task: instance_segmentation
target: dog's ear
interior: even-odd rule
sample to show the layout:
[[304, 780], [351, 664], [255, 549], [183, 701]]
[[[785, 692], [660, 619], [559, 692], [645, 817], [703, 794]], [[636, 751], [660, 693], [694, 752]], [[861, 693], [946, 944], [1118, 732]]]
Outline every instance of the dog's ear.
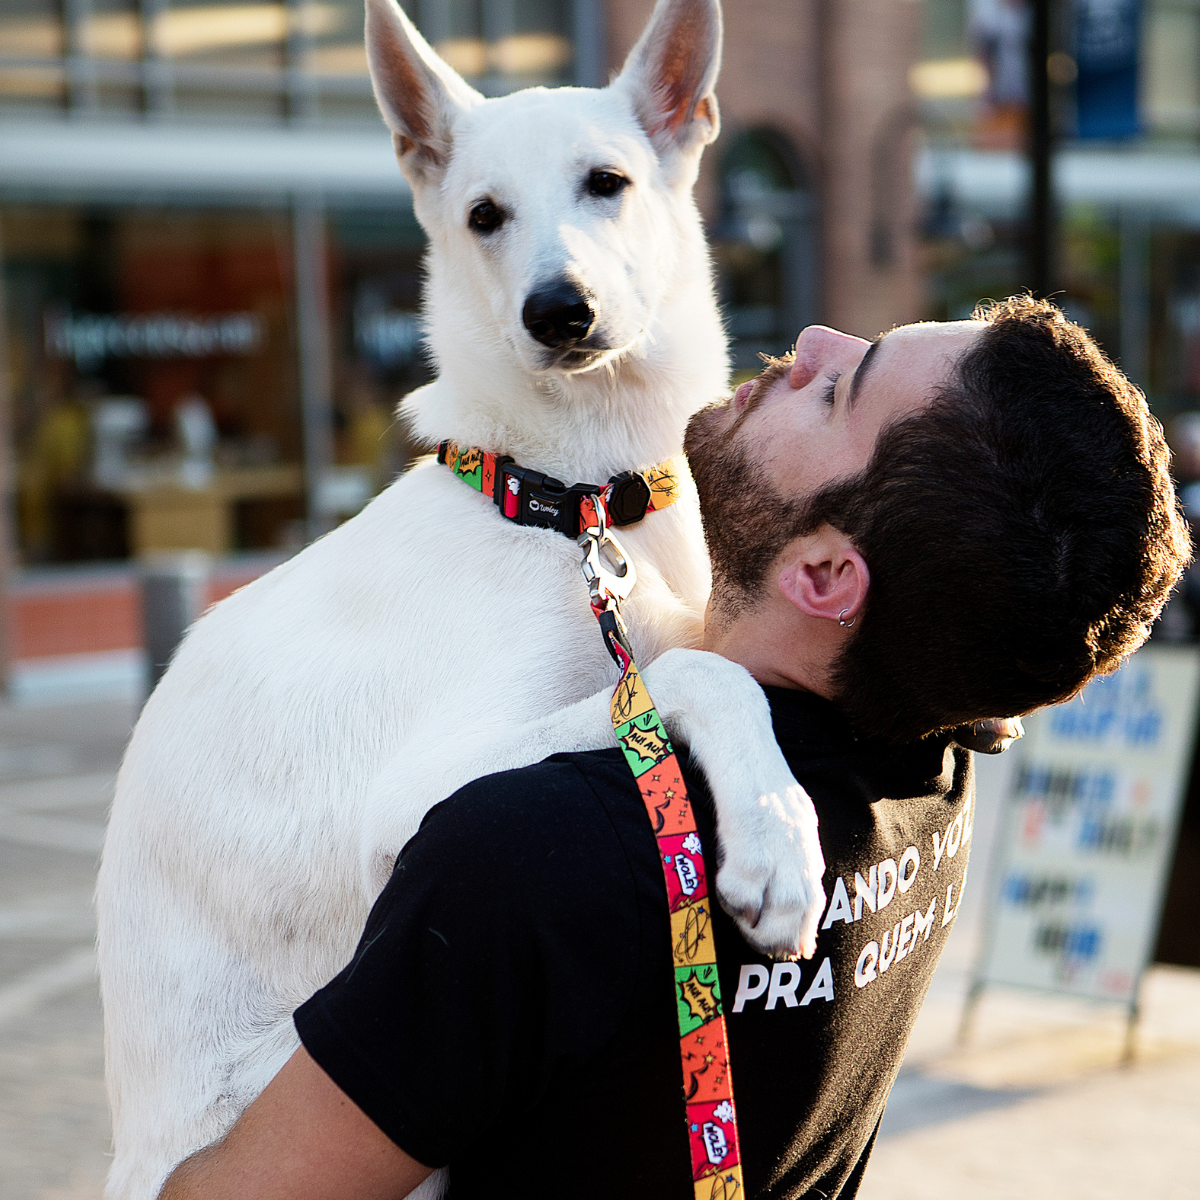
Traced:
[[483, 98], [431, 48], [395, 0], [366, 0], [365, 40], [372, 84], [380, 110], [393, 136], [393, 141], [402, 170], [412, 183], [439, 175], [448, 161], [451, 148], [451, 130], [455, 114], [481, 102]]
[[628, 57], [616, 84], [629, 90], [638, 118], [660, 155], [673, 151], [697, 152], [719, 134], [719, 113], [714, 89], [720, 65], [723, 30], [719, 0], [659, 0], [647, 26]]

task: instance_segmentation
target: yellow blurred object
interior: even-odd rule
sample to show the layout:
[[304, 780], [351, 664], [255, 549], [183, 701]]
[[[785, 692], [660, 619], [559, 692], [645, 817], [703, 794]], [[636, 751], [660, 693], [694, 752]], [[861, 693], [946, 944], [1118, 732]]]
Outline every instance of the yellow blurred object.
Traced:
[[965, 99], [979, 97], [987, 90], [988, 76], [986, 67], [976, 59], [964, 57], [955, 59], [933, 60], [915, 63], [909, 70], [909, 82], [914, 93], [922, 99]]
[[52, 536], [51, 510], [55, 494], [63, 484], [78, 478], [87, 459], [90, 446], [90, 426], [87, 412], [82, 404], [58, 404], [41, 420], [34, 434], [28, 454], [19, 464], [18, 475], [19, 510], [22, 544], [36, 553], [49, 547]]
[[542, 33], [513, 34], [503, 38], [488, 48], [488, 63], [501, 74], [523, 74], [552, 71], [562, 68], [571, 60], [572, 44], [565, 38], [555, 34]]
[[302, 469], [293, 465], [229, 468], [217, 471], [211, 487], [199, 489], [160, 484], [142, 488], [117, 489], [113, 492], [126, 504], [129, 515], [129, 550], [134, 557], [157, 551], [196, 549], [215, 555], [227, 554], [234, 549], [235, 506], [240, 501], [287, 498], [301, 495], [303, 488]]
[[331, 4], [307, 4], [293, 11], [282, 2], [235, 5], [212, 5], [189, 8], [166, 9], [155, 15], [150, 38], [159, 52], [172, 57], [186, 56], [232, 47], [273, 44], [283, 42], [293, 28], [310, 36], [318, 36], [337, 30], [343, 16], [338, 7]]
[[346, 424], [338, 440], [338, 463], [342, 465], [360, 465], [370, 468], [377, 489], [383, 485], [389, 448], [388, 441], [394, 422], [392, 415], [386, 408], [374, 402], [358, 402], [346, 416]]

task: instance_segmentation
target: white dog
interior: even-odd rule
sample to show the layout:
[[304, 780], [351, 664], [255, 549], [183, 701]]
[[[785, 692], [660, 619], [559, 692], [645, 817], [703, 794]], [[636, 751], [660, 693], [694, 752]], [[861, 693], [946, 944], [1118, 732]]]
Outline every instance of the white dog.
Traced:
[[[392, 485], [356, 518], [208, 612], [189, 633], [137, 725], [120, 775], [98, 886], [101, 967], [115, 1151], [108, 1196], [150, 1200], [175, 1162], [223, 1133], [296, 1048], [291, 1011], [345, 964], [397, 853], [429, 808], [469, 778], [562, 751], [612, 744], [606, 701], [616, 676], [589, 608], [575, 543], [555, 530], [519, 527], [444, 467], [427, 460]], [[368, 46], [375, 89], [430, 243], [425, 317], [440, 376], [406, 402], [417, 434], [488, 449], [561, 479], [598, 482], [678, 456], [686, 419], [726, 386], [726, 351], [692, 187], [703, 147], [716, 136], [721, 19], [716, 0], [661, 0], [622, 73], [607, 89], [536, 89], [485, 101], [432, 52], [392, 0], [368, 0]], [[619, 532], [640, 578], [624, 609], [636, 655], [669, 729], [692, 748], [715, 793], [725, 858], [718, 890], [755, 942], [773, 950], [811, 944], [823, 900], [815, 815], [775, 745], [763, 694], [740, 667], [692, 650], [700, 629], [710, 581], [694, 491], [685, 472], [681, 500]]]

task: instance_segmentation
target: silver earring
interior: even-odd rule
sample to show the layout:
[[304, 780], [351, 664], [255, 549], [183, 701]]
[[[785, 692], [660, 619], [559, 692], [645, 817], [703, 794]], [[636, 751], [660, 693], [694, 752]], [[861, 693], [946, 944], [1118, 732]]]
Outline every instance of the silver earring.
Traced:
[[840, 626], [848, 629], [853, 627], [856, 621], [856, 617], [847, 622], [845, 619], [845, 613], [849, 611], [849, 608], [844, 608], [839, 615], [838, 620]]

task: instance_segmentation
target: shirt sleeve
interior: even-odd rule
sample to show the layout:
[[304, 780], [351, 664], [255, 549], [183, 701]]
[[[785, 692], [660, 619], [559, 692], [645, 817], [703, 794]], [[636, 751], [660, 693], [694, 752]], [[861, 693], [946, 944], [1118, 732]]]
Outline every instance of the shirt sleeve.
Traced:
[[[633, 992], [638, 965], [638, 914], [630, 866], [603, 806], [576, 765], [551, 762], [477, 781], [432, 810], [402, 853], [388, 885], [375, 904], [352, 962], [296, 1012], [295, 1023], [305, 1048], [346, 1094], [406, 1153], [429, 1167], [451, 1162], [488, 1118], [506, 1123], [538, 1102], [556, 1070], [598, 1051], [613, 1034]], [[579, 1003], [585, 977], [588, 1003]]]

